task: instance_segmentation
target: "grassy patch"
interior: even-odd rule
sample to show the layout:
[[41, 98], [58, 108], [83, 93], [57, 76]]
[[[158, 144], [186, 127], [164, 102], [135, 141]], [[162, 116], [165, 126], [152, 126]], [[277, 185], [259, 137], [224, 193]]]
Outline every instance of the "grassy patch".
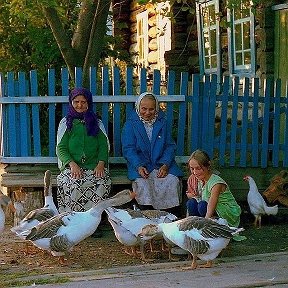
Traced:
[[[12, 287], [31, 286], [48, 284], [65, 283], [69, 282], [69, 279], [64, 277], [54, 277], [56, 278], [49, 277], [45, 278], [41, 277], [41, 279], [25, 280], [26, 279], [21, 280], [21, 278], [18, 278], [15, 280], [12, 280], [13, 278], [9, 281], [7, 281], [7, 280], [3, 282], [1, 281], [0, 287]], [[15, 279], [15, 275], [14, 278]]]

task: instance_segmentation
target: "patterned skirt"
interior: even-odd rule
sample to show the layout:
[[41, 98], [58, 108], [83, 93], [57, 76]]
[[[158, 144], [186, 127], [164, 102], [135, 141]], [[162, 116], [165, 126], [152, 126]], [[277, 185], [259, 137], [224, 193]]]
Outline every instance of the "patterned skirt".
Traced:
[[110, 192], [111, 188], [111, 180], [107, 169], [105, 169], [105, 177], [97, 177], [94, 175], [92, 170], [83, 170], [83, 177], [79, 179], [72, 178], [70, 169], [66, 169], [57, 176], [57, 197], [59, 213], [71, 211], [78, 211], [83, 212], [88, 210], [102, 199], [107, 198]]
[[179, 178], [169, 173], [165, 178], [158, 178], [157, 176], [158, 170], [153, 170], [149, 175], [147, 179], [142, 178], [138, 178], [133, 181], [132, 184], [133, 191], [137, 192], [136, 193], [136, 200], [138, 204], [143, 205], [152, 205], [154, 209], [166, 209], [174, 207], [179, 206], [181, 201], [181, 187], [180, 183]]

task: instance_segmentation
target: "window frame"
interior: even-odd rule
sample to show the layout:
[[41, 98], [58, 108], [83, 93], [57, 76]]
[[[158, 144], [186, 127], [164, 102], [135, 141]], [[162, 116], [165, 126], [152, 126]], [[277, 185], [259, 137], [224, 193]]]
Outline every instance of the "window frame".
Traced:
[[[212, 29], [206, 29], [206, 31], [215, 31], [215, 32], [216, 56], [217, 57], [216, 62], [217, 64], [215, 68], [208, 68], [210, 69], [205, 68], [205, 63], [206, 57], [205, 53], [204, 26], [204, 18], [202, 14], [203, 5], [210, 6], [214, 5], [215, 9], [215, 15], [219, 14], [219, 0], [213, 0], [209, 1], [205, 0], [201, 0], [198, 2], [196, 2], [197, 27], [198, 32], [199, 54], [199, 65], [201, 75], [208, 74], [216, 74], [219, 80], [222, 72], [221, 65], [221, 53], [220, 30], [220, 26], [219, 19], [216, 18], [215, 24], [213, 25]], [[212, 54], [207, 56], [211, 58]]]
[[[256, 70], [256, 61], [255, 38], [255, 18], [253, 12], [251, 8], [250, 9], [249, 17], [240, 18], [235, 21], [235, 9], [231, 9], [227, 8], [227, 18], [229, 25], [227, 30], [228, 34], [228, 52], [229, 72], [233, 75], [239, 75], [242, 77], [250, 76], [255, 76]], [[249, 22], [250, 22], [249, 30], [250, 34], [249, 45], [250, 43], [250, 49], [246, 49], [238, 50], [236, 52], [236, 46], [235, 42], [236, 36], [235, 37], [236, 32], [235, 27], [237, 25], [241, 25], [241, 36], [242, 40], [241, 44], [242, 48], [244, 43], [243, 38], [243, 24]], [[246, 53], [250, 50], [250, 64], [237, 65], [236, 61], [237, 56], [235, 55], [238, 53]], [[245, 58], [242, 56], [243, 60]]]
[[166, 71], [165, 51], [170, 51], [172, 47], [172, 24], [170, 18], [166, 16], [161, 14], [162, 9], [167, 9], [170, 11], [171, 8], [168, 0], [167, 2], [162, 2], [157, 4], [156, 9], [156, 27], [158, 27], [159, 32], [157, 35], [157, 43], [158, 49], [157, 66], [161, 74], [161, 77], [163, 81], [165, 79]]
[[[137, 24], [137, 48], [138, 54], [136, 59], [137, 59], [136, 63], [139, 68], [144, 68], [148, 66], [149, 40], [148, 32], [149, 28], [148, 21], [148, 11], [146, 10], [136, 15]], [[140, 35], [139, 26], [142, 21], [142, 32]], [[140, 45], [143, 43], [142, 47], [143, 55], [140, 55]], [[140, 41], [142, 38], [143, 42], [141, 44]]]

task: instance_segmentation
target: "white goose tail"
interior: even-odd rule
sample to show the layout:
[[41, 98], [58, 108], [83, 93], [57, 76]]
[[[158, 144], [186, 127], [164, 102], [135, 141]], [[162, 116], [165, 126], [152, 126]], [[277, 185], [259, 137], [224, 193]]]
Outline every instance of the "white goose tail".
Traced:
[[264, 209], [266, 214], [269, 215], [276, 215], [278, 212], [278, 205], [277, 205], [270, 207], [266, 205], [265, 204]]

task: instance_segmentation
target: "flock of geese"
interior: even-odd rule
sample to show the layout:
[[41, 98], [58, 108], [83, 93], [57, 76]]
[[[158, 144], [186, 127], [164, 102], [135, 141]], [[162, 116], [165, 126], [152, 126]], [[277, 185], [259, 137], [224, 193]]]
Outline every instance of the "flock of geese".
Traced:
[[[169, 260], [171, 256], [170, 247], [177, 246], [187, 251], [192, 257], [192, 262], [188, 269], [195, 269], [198, 267], [211, 267], [213, 261], [226, 246], [233, 237], [243, 230], [243, 228], [230, 227], [217, 221], [194, 216], [190, 216], [183, 219], [179, 219], [174, 215], [165, 211], [155, 210], [121, 209], [116, 207], [129, 202], [136, 196], [136, 193], [129, 190], [124, 190], [118, 193], [114, 196], [101, 201], [89, 210], [85, 212], [69, 212], [59, 213], [53, 201], [52, 195], [51, 172], [47, 170], [44, 176], [44, 206], [30, 212], [21, 220], [19, 224], [11, 229], [17, 236], [26, 241], [43, 250], [49, 251], [54, 256], [58, 256], [61, 263], [64, 261], [64, 256], [72, 251], [73, 247], [88, 237], [92, 235], [97, 228], [101, 220], [102, 212], [107, 213], [108, 220], [112, 227], [116, 238], [125, 248], [125, 252], [131, 255], [136, 255], [135, 248], [140, 246], [141, 256], [142, 260], [148, 260], [145, 256], [145, 252], [144, 245], [150, 241], [150, 249], [153, 249], [153, 241], [158, 238], [164, 242], [169, 249]], [[4, 229], [5, 216], [2, 206], [11, 205], [10, 198], [0, 193], [0, 231]], [[197, 258], [207, 262], [203, 265], [198, 265]], [[162, 247], [164, 249], [164, 243]]]

